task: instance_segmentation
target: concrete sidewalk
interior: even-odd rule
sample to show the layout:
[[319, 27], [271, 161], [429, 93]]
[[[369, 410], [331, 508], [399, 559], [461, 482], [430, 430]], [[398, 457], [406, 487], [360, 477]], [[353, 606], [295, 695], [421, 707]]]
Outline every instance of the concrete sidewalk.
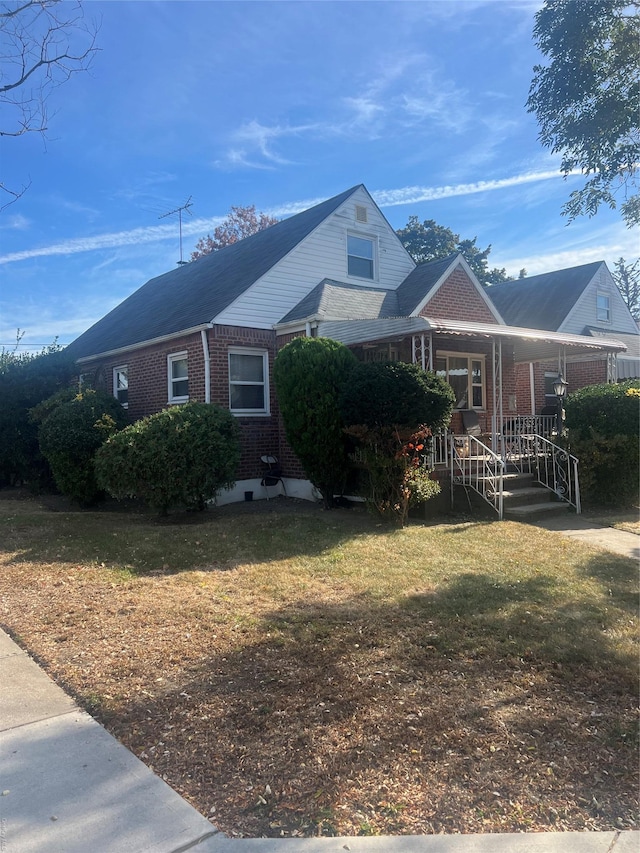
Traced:
[[593, 522], [583, 516], [567, 513], [561, 515], [538, 518], [530, 523], [545, 529], [559, 533], [589, 545], [640, 561], [640, 536], [630, 532], [619, 530]]
[[640, 832], [600, 832], [282, 839], [228, 839], [70, 699], [25, 652], [0, 629], [0, 853], [226, 853], [451, 853], [639, 853]]

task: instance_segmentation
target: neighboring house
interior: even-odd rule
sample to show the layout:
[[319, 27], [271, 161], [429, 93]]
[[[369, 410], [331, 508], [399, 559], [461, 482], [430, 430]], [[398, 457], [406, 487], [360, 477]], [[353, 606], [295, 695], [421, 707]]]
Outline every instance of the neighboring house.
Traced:
[[565, 377], [571, 391], [589, 384], [640, 377], [640, 332], [605, 263], [599, 261], [592, 263], [495, 285], [488, 289], [489, 295], [506, 322], [514, 326], [526, 325], [540, 329], [617, 340], [625, 344], [627, 352], [614, 358], [611, 353], [597, 353], [563, 358], [550, 362], [532, 362], [518, 366], [518, 393], [523, 403], [530, 397], [532, 413], [555, 401], [551, 384], [560, 371]]
[[419, 363], [444, 375], [455, 390], [457, 410], [451, 429], [462, 431], [463, 412], [475, 413], [484, 433], [497, 436], [506, 417], [529, 412], [530, 399], [518, 399], [517, 365], [560, 357], [560, 362], [586, 357], [612, 360], [626, 348], [621, 341], [558, 330], [510, 325], [459, 254], [417, 267], [362, 184], [235, 244], [150, 280], [68, 346], [83, 375], [91, 376], [95, 386], [110, 389], [135, 419], [192, 399], [227, 406], [241, 423], [243, 452], [236, 487], [225, 499], [235, 499], [251, 488], [260, 493], [263, 454], [279, 456], [290, 496], [311, 494], [297, 460], [285, 441], [270, 374], [277, 350], [296, 335], [325, 336], [344, 342], [363, 360], [393, 359]]

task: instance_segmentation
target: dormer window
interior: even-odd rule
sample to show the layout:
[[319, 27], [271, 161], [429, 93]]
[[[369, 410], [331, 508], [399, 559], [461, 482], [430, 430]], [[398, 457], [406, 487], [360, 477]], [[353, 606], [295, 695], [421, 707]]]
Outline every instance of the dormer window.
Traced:
[[598, 322], [611, 323], [611, 312], [610, 297], [608, 293], [602, 292], [598, 292], [596, 298], [596, 317]]
[[348, 275], [351, 276], [373, 280], [374, 278], [374, 262], [375, 256], [373, 239], [352, 235], [347, 235]]

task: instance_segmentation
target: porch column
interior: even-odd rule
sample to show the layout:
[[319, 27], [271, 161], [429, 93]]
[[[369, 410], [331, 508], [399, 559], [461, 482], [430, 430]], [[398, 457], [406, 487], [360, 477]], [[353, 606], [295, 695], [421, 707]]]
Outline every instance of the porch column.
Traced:
[[498, 453], [498, 434], [502, 427], [503, 419], [502, 386], [502, 338], [498, 339], [497, 348], [495, 337], [492, 341], [493, 384], [492, 403], [492, 450]]

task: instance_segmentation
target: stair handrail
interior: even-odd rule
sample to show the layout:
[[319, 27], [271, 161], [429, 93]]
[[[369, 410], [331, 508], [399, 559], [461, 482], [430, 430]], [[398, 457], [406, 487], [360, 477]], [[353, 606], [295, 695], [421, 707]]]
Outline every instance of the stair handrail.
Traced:
[[559, 499], [574, 507], [577, 514], [581, 514], [581, 500], [578, 470], [579, 460], [564, 448], [544, 436], [537, 434], [522, 434], [511, 436], [503, 442], [503, 457], [506, 463], [514, 467], [518, 472], [531, 474], [536, 478], [536, 482], [555, 494]]
[[451, 501], [453, 506], [453, 493], [454, 485], [460, 485], [473, 489], [497, 512], [499, 519], [503, 518], [504, 503], [503, 498], [503, 480], [505, 465], [501, 457], [474, 435], [450, 435], [450, 465]]

